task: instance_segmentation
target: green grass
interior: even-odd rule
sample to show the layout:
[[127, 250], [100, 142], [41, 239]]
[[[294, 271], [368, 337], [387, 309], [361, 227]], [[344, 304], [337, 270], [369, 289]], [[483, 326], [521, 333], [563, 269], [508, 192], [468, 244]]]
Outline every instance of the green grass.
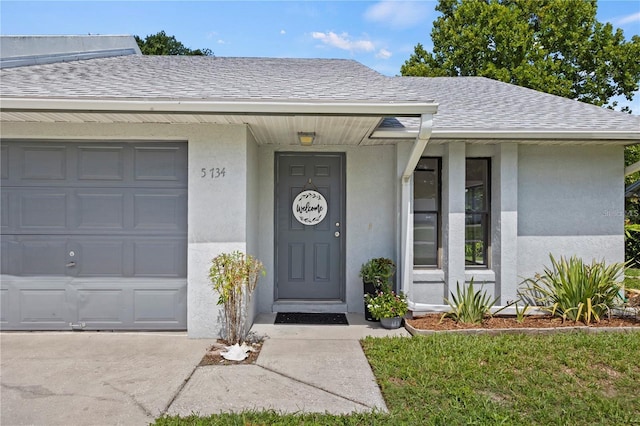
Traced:
[[531, 336], [518, 334], [501, 336], [442, 334], [425, 337], [403, 338], [366, 338], [362, 344], [389, 408], [390, 414], [375, 413], [340, 416], [317, 414], [281, 415], [273, 412], [252, 412], [201, 417], [165, 417], [157, 420], [156, 425], [440, 425], [466, 424], [487, 425], [587, 425], [640, 424], [640, 371], [638, 359], [640, 352], [640, 333], [608, 333], [590, 334], [577, 333]]
[[625, 288], [631, 288], [640, 289], [640, 269], [630, 268], [626, 268], [625, 273], [624, 284]]

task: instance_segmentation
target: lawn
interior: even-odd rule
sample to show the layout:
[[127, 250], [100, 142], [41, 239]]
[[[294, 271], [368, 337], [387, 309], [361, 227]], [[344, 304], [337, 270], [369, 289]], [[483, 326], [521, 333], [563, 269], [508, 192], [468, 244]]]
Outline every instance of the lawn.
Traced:
[[281, 415], [271, 412], [258, 412], [183, 418], [167, 417], [156, 420], [156, 425], [436, 425], [469, 424], [492, 425], [496, 424], [519, 425], [587, 425], [640, 424], [640, 371], [638, 359], [640, 352], [640, 332], [587, 334], [579, 333], [540, 335], [507, 335], [499, 336], [440, 334], [424, 337], [402, 338], [366, 338], [362, 344], [389, 408], [390, 414], [375, 413], [340, 416], [317, 414]]
[[627, 288], [633, 288], [640, 289], [640, 269], [632, 268], [627, 268], [625, 271], [624, 286]]

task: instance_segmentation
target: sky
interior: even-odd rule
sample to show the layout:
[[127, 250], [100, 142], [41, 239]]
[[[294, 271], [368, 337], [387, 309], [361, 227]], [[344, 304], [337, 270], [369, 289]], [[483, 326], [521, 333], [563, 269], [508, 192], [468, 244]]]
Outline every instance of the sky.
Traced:
[[[347, 58], [356, 60], [386, 75], [399, 75], [401, 65], [409, 58], [416, 44], [421, 42], [428, 51], [432, 46], [430, 35], [432, 24], [439, 14], [435, 10], [437, 0], [397, 1], [109, 1], [62, 1], [0, 0], [0, 35], [41, 35], [131, 34], [143, 37], [163, 30], [191, 49], [210, 48], [216, 56]], [[640, 34], [640, 0], [599, 0], [597, 19], [602, 22], [611, 22], [615, 28], [622, 28], [626, 38]], [[636, 94], [631, 106], [635, 114], [640, 113], [640, 94]], [[627, 105], [626, 100], [620, 100], [621, 105]]]

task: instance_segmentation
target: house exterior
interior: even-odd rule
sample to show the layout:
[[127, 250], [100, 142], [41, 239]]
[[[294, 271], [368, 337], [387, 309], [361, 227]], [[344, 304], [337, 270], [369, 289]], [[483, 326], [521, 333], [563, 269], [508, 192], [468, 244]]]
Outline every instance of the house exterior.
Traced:
[[263, 312], [363, 312], [361, 265], [372, 257], [388, 257], [397, 262], [396, 287], [408, 294], [412, 313], [439, 310], [456, 284], [474, 279], [504, 304], [514, 299], [520, 282], [543, 269], [550, 254], [624, 261], [624, 146], [640, 141], [640, 118], [484, 78], [426, 78], [386, 77], [352, 60], [144, 56], [112, 47], [106, 56], [3, 67], [0, 72], [2, 272], [0, 323], [4, 330], [126, 329], [133, 330], [187, 330], [191, 337], [214, 337], [220, 332], [220, 309], [207, 277], [211, 259], [221, 253], [240, 249], [262, 260], [267, 272], [260, 280], [248, 321]]

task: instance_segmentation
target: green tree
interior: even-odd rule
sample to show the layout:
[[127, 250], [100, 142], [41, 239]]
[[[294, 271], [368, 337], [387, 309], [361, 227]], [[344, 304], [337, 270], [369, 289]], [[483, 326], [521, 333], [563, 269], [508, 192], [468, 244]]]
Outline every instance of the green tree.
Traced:
[[623, 95], [630, 101], [638, 89], [640, 78], [640, 37], [634, 35], [630, 41], [626, 40], [621, 29], [614, 30], [610, 23], [601, 23], [596, 20], [597, 0], [440, 0], [435, 9], [443, 14], [435, 20], [432, 32], [433, 52], [426, 51], [421, 43], [415, 46], [414, 52], [401, 68], [402, 76], [482, 76], [601, 106], [616, 107], [616, 102], [609, 103], [612, 97]]
[[168, 36], [165, 31], [161, 31], [152, 35], [147, 35], [144, 40], [136, 35], [134, 37], [143, 55], [176, 55], [199, 56], [212, 56], [213, 52], [209, 48], [201, 49], [191, 49], [186, 47], [173, 36]]

